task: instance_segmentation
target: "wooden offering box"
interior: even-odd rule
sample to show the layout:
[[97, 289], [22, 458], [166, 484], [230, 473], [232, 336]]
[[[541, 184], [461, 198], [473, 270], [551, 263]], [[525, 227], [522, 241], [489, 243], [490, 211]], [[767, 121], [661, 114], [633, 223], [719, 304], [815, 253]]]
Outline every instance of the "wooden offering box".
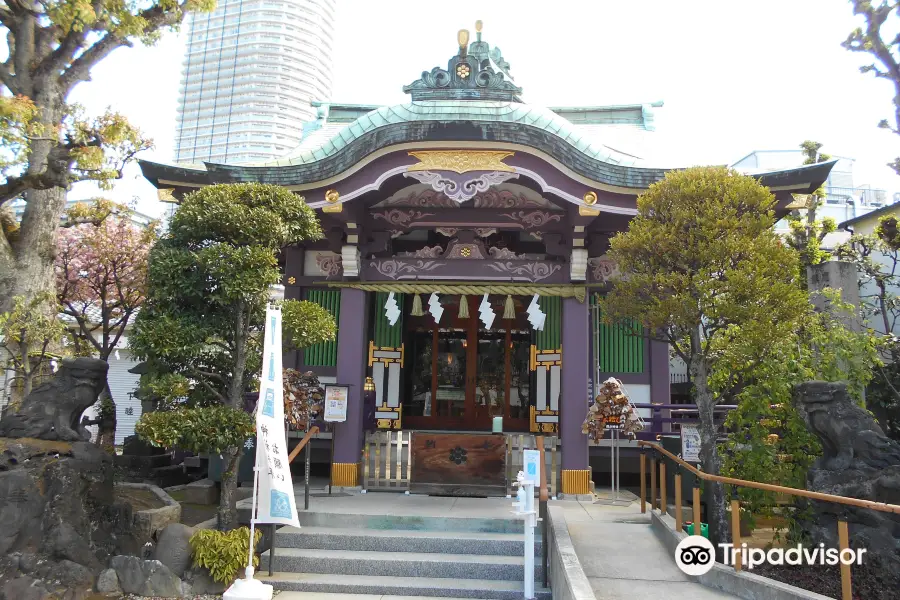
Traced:
[[413, 432], [411, 445], [412, 465], [410, 492], [416, 494], [471, 497], [484, 496], [507, 496], [506, 470], [506, 444], [504, 435], [483, 434], [426, 432]]

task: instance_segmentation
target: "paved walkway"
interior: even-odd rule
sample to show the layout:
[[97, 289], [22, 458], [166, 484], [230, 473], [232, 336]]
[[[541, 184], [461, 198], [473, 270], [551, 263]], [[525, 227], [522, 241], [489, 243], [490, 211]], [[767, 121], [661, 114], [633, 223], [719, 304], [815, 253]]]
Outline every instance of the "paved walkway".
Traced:
[[664, 598], [668, 600], [707, 600], [737, 598], [732, 595], [708, 588], [692, 581], [678, 569], [673, 558], [651, 529], [649, 514], [640, 514], [640, 503], [636, 500], [629, 505], [621, 506], [564, 501], [555, 504], [563, 508], [577, 556], [598, 600], [627, 600]]

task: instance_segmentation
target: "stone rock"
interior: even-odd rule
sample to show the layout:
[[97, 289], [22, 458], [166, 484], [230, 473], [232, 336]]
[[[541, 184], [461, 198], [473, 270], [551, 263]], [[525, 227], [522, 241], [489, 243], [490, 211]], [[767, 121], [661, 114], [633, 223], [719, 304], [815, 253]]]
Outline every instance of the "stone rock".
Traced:
[[153, 596], [171, 598], [180, 597], [182, 592], [181, 580], [167, 567], [157, 560], [145, 560], [132, 556], [114, 556], [111, 561], [110, 565], [115, 571], [120, 585], [123, 592], [142, 596]]
[[62, 587], [68, 589], [77, 589], [90, 590], [94, 582], [94, 572], [85, 566], [69, 560], [43, 562], [34, 573], [50, 588]]
[[192, 593], [196, 595], [213, 594], [222, 594], [226, 590], [227, 586], [214, 580], [207, 569], [198, 567], [187, 571], [184, 575], [184, 579], [191, 584]]
[[66, 559], [91, 567], [99, 567], [101, 556], [114, 552], [117, 539], [127, 534], [131, 524], [130, 518], [119, 518], [122, 507], [115, 504], [113, 493], [114, 472], [110, 456], [97, 446], [86, 442], [66, 443], [23, 438], [14, 440], [0, 438], [0, 555], [13, 551], [34, 553], [50, 559]]
[[[808, 428], [821, 442], [824, 454], [814, 462], [807, 475], [807, 489], [835, 495], [896, 504], [900, 501], [900, 443], [888, 438], [873, 417], [852, 400], [844, 383], [813, 381], [797, 385], [794, 390], [794, 401]], [[813, 501], [811, 517], [802, 524], [815, 543], [823, 543], [828, 547], [838, 547], [837, 520], [848, 521], [851, 547], [868, 549], [865, 561], [873, 570], [872, 574], [892, 589], [900, 588], [900, 515], [827, 502]]]
[[11, 580], [24, 573], [41, 581], [40, 585], [54, 595], [63, 580], [81, 587], [84, 578], [85, 589], [91, 588], [94, 578], [111, 555], [133, 551], [131, 506], [117, 503], [114, 496], [114, 471], [110, 455], [99, 447], [85, 442], [75, 443], [24, 438], [0, 438], [0, 556], [18, 554], [15, 564], [0, 561], [0, 582]]
[[73, 526], [64, 522], [53, 527], [48, 533], [45, 542], [45, 546], [50, 552], [53, 557], [59, 559], [67, 559], [73, 561], [85, 561], [87, 557], [92, 555], [92, 553], [89, 542], [77, 532]]
[[217, 484], [210, 479], [204, 479], [187, 484], [184, 489], [184, 503], [208, 505], [217, 504], [219, 500], [219, 490]]
[[0, 588], [0, 600], [50, 600], [51, 596], [49, 592], [41, 586], [39, 582], [29, 577], [20, 577], [9, 581]]
[[159, 455], [160, 449], [153, 446], [141, 438], [136, 434], [124, 438], [122, 456], [141, 456], [145, 457]]
[[107, 594], [118, 594], [122, 592], [115, 569], [109, 568], [101, 572], [97, 579], [95, 587], [97, 592]]
[[180, 578], [191, 565], [192, 552], [189, 542], [196, 529], [179, 523], [169, 525], [160, 533], [153, 558], [161, 562]]
[[85, 410], [95, 404], [105, 385], [109, 366], [105, 361], [91, 358], [64, 359], [59, 370], [54, 377], [39, 386], [23, 399], [17, 410], [5, 416], [0, 422], [0, 436], [11, 438], [31, 438], [47, 440], [76, 442], [90, 439], [90, 435], [80, 422], [81, 417]]
[[173, 504], [168, 504], [159, 508], [149, 509], [137, 511], [133, 513], [133, 534], [138, 539], [147, 541], [157, 537], [168, 526], [179, 522], [181, 517], [181, 505], [173, 501]]
[[32, 553], [22, 553], [19, 558], [19, 570], [26, 574], [34, 572], [38, 565], [38, 557]]

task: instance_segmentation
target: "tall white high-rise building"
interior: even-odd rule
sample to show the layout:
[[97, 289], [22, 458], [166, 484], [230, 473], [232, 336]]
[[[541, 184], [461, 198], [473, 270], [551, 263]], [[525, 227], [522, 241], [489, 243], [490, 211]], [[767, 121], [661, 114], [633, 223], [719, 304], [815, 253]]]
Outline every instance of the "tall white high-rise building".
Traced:
[[189, 17], [187, 44], [182, 76], [174, 161], [181, 163], [217, 162], [246, 163], [275, 159], [290, 151], [300, 143], [303, 123], [314, 120], [317, 112], [310, 102], [330, 100], [332, 88], [332, 67], [334, 40], [335, 0], [219, 0], [214, 12], [195, 14]]

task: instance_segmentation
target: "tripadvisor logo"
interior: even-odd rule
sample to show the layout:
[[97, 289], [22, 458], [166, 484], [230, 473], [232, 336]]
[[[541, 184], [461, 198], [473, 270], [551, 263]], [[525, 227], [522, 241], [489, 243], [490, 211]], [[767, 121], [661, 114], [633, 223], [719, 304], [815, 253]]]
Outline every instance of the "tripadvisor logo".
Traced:
[[[838, 564], [853, 565], [861, 565], [863, 556], [868, 549], [849, 549], [826, 548], [824, 544], [811, 547], [800, 545], [789, 548], [774, 548], [767, 550], [759, 548], [748, 548], [745, 542], [739, 550], [727, 543], [720, 543], [719, 546], [725, 559], [724, 566], [733, 565], [737, 562], [739, 551], [742, 557], [741, 564], [750, 569], [763, 564], [778, 565], [808, 565], [833, 566]], [[687, 575], [696, 576], [705, 574], [711, 570], [715, 563], [715, 548], [707, 538], [695, 535], [684, 538], [676, 547], [675, 560], [678, 567]]]
[[676, 548], [675, 555], [675, 560], [678, 567], [686, 574], [692, 576], [697, 576], [705, 574], [711, 570], [715, 562], [715, 549], [712, 543], [706, 538], [702, 536], [693, 535], [685, 538], [680, 542]]

